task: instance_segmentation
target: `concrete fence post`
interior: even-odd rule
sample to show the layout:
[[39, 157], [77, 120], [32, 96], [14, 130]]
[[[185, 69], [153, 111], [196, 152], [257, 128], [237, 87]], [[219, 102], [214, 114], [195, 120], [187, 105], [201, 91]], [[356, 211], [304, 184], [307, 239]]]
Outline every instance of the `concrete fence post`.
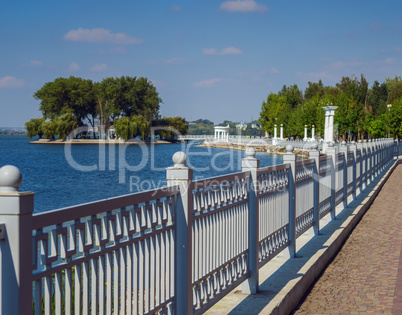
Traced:
[[335, 181], [336, 175], [336, 150], [333, 142], [329, 142], [327, 146], [327, 150], [326, 152], [328, 156], [332, 156], [330, 161], [331, 165], [331, 185], [330, 183], [331, 195], [330, 201], [331, 209], [331, 219], [335, 221], [335, 207], [336, 187], [336, 179]]
[[293, 146], [289, 144], [286, 148], [286, 152], [283, 156], [283, 164], [290, 164], [289, 177], [289, 253], [291, 258], [296, 257], [296, 155], [293, 151]]
[[34, 194], [31, 192], [19, 192], [19, 187], [22, 181], [22, 176], [19, 170], [15, 166], [7, 165], [0, 168], [0, 258], [1, 262], [0, 279], [0, 302], [1, 314], [28, 314], [32, 313], [32, 215], [34, 207]]
[[378, 162], [378, 145], [377, 139], [373, 139], [372, 143], [373, 147], [373, 153], [374, 151], [373, 158], [373, 165], [374, 175], [373, 180], [376, 176], [377, 177], [379, 167]]
[[369, 160], [369, 149], [368, 144], [366, 139], [364, 139], [363, 143], [363, 147], [365, 151], [365, 166], [364, 170], [365, 182], [365, 187], [363, 188], [367, 187], [368, 183], [368, 178], [369, 164], [368, 166]]
[[313, 227], [315, 235], [319, 235], [319, 184], [320, 176], [319, 178], [320, 170], [320, 153], [318, 149], [317, 150], [318, 146], [315, 142], [315, 144], [313, 144], [309, 153], [309, 157], [313, 159], [315, 161], [313, 173], [314, 184], [313, 193]]
[[357, 148], [355, 142], [356, 141], [352, 141], [350, 146], [350, 150], [353, 154], [353, 173], [352, 177], [353, 181], [353, 199], [356, 199], [356, 185], [357, 177], [356, 179], [357, 173]]
[[368, 170], [368, 178], [369, 180], [367, 184], [370, 182], [371, 183], [373, 179], [373, 169], [372, 171], [373, 163], [373, 151], [371, 139], [369, 139], [368, 142], [369, 159], [368, 162], [369, 169]]
[[342, 185], [343, 191], [343, 204], [344, 208], [347, 208], [347, 166], [347, 149], [346, 142], [344, 141], [342, 141], [340, 148], [340, 153], [343, 153], [343, 187]]
[[180, 189], [180, 197], [176, 204], [176, 235], [175, 268], [175, 279], [174, 279], [176, 303], [176, 314], [192, 314], [192, 229], [190, 216], [192, 207], [192, 196], [191, 185], [193, 177], [193, 169], [186, 166], [187, 158], [185, 152], [179, 151], [174, 154], [172, 159], [175, 166], [166, 168], [167, 186], [171, 186], [178, 185]]
[[359, 187], [359, 193], [361, 193], [363, 185], [363, 145], [361, 140], [359, 140], [357, 145], [357, 149], [361, 150], [360, 151], [360, 155], [359, 172], [360, 176]]
[[243, 282], [242, 289], [243, 293], [254, 294], [258, 292], [258, 288], [259, 282], [258, 283], [259, 273], [258, 258], [259, 238], [259, 213], [258, 190], [258, 181], [257, 174], [260, 164], [260, 160], [255, 158], [256, 152], [254, 148], [250, 147], [245, 150], [246, 157], [242, 159], [242, 172], [250, 171], [249, 200], [249, 239], [248, 249], [249, 247], [249, 264], [250, 278]]

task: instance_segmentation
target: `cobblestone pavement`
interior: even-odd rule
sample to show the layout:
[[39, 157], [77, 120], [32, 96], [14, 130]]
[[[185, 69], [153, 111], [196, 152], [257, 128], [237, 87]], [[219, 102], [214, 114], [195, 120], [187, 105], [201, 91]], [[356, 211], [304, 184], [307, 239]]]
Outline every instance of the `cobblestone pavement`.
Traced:
[[369, 209], [332, 262], [324, 272], [300, 307], [296, 310], [295, 314], [402, 314], [402, 259], [401, 255], [402, 237], [402, 165], [399, 165], [392, 174]]

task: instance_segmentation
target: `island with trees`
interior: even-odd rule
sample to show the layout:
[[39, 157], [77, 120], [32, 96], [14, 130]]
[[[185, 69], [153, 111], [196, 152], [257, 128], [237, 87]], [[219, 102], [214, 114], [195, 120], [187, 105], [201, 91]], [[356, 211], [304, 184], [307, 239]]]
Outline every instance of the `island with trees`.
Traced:
[[[67, 78], [60, 77], [51, 82], [47, 82], [32, 96], [40, 102], [39, 108], [43, 116], [29, 120], [25, 125], [28, 138], [36, 136], [40, 138], [65, 140], [68, 136], [79, 139], [108, 137], [108, 134], [102, 134], [101, 130], [107, 130], [112, 126], [116, 137], [125, 141], [137, 137], [144, 141], [149, 139], [151, 128], [157, 126], [155, 134], [159, 137], [170, 141], [174, 140], [177, 132], [185, 134], [187, 130], [187, 126], [183, 117], [160, 117], [159, 110], [162, 100], [151, 81], [143, 77], [131, 77], [127, 76], [106, 78], [99, 82], [71, 76]], [[85, 131], [72, 132], [82, 126], [89, 127], [78, 129]]]

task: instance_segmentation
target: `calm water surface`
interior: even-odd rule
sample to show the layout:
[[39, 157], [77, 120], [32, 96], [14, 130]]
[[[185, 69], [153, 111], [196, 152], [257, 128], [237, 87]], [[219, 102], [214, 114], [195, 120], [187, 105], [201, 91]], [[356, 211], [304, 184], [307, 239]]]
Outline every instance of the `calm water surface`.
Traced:
[[[65, 153], [65, 145], [29, 144], [29, 140], [21, 136], [0, 136], [0, 167], [9, 164], [17, 166], [23, 175], [23, 180], [19, 191], [31, 191], [35, 193], [35, 212], [40, 212], [141, 191], [166, 186], [166, 167], [172, 166], [172, 155], [178, 151], [186, 151], [188, 158], [188, 164], [194, 168], [194, 180], [217, 176], [241, 171], [241, 159], [244, 155], [244, 151], [210, 148], [202, 148], [191, 145], [173, 144], [159, 144], [154, 146], [122, 145], [111, 146], [87, 145], [72, 145], [70, 152]], [[257, 153], [261, 167], [273, 165], [282, 163], [282, 157], [263, 153]]]

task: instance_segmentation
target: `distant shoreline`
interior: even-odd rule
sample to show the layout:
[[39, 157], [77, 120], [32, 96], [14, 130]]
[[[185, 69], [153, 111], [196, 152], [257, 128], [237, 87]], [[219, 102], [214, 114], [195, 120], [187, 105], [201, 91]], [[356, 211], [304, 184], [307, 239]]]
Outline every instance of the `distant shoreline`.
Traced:
[[152, 142], [144, 142], [141, 140], [136, 139], [134, 140], [128, 140], [128, 141], [112, 139], [111, 140], [91, 139], [81, 139], [61, 140], [57, 139], [53, 140], [47, 139], [40, 139], [29, 142], [31, 144], [44, 144], [51, 145], [82, 144], [119, 144], [132, 145], [149, 144], [153, 143], [154, 144], [170, 144], [175, 143], [169, 141], [163, 140], [159, 140], [157, 139]]

